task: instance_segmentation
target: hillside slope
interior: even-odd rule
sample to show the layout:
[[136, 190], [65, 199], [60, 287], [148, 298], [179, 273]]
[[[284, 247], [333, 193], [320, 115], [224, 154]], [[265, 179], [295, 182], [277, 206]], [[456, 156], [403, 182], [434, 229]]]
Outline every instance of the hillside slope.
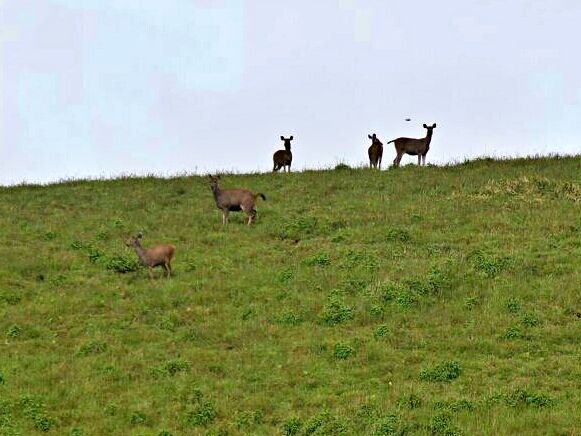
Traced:
[[[580, 434], [581, 386], [581, 261], [581, 157], [497, 161], [481, 160], [450, 167], [408, 167], [380, 172], [365, 169], [316, 171], [286, 174], [222, 175], [222, 187], [243, 187], [266, 194], [267, 201], [258, 201], [257, 223], [248, 229], [241, 214], [232, 214], [225, 229], [204, 177], [134, 178], [0, 189], [0, 435], [36, 433], [169, 435], [196, 434]], [[160, 241], [177, 245], [173, 278], [150, 281], [145, 270], [132, 271], [134, 255], [123, 243], [124, 237], [143, 229], [145, 247]]]

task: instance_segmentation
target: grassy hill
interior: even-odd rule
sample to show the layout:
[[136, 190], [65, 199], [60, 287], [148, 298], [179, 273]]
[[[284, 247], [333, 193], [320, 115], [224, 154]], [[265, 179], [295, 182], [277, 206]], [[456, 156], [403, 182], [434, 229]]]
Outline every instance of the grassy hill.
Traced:
[[[447, 167], [408, 167], [380, 172], [366, 169], [314, 171], [286, 174], [222, 175], [222, 187], [245, 187], [267, 195], [266, 203], [259, 200], [257, 225], [246, 227], [241, 214], [232, 214], [225, 229], [204, 177], [136, 178], [0, 188], [0, 435], [48, 433], [65, 435], [386, 434], [579, 434], [581, 402], [581, 157], [496, 161], [485, 159]], [[135, 271], [134, 255], [123, 243], [124, 237], [143, 229], [145, 246], [166, 241], [177, 245], [173, 278], [149, 280], [146, 270]]]

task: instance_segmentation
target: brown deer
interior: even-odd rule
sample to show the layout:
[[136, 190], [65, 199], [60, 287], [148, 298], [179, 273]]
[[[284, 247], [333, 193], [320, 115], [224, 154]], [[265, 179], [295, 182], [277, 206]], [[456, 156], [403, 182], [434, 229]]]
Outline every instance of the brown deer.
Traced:
[[434, 128], [436, 128], [436, 122], [431, 126], [423, 125], [424, 128], [428, 130], [425, 138], [418, 138], [420, 139], [402, 137], [389, 141], [388, 144], [393, 142], [394, 143], [397, 155], [393, 162], [394, 166], [398, 167], [402, 158], [403, 154], [416, 155], [418, 156], [418, 165], [425, 164], [425, 159], [428, 152]]
[[126, 245], [133, 248], [139, 259], [141, 265], [148, 267], [150, 279], [153, 279], [153, 268], [159, 266], [163, 268], [168, 279], [171, 275], [171, 263], [175, 250], [175, 246], [171, 244], [161, 244], [148, 249], [144, 249], [141, 244], [141, 240], [143, 236], [141, 232], [135, 236], [126, 241]]
[[265, 195], [261, 193], [254, 194], [250, 191], [245, 189], [231, 189], [221, 190], [218, 184], [220, 177], [209, 175], [209, 184], [214, 196], [217, 207], [222, 211], [222, 222], [224, 226], [228, 221], [228, 216], [230, 211], [244, 211], [248, 217], [247, 223], [249, 226], [256, 217], [255, 201], [259, 197], [266, 201]]
[[291, 143], [293, 137], [292, 135], [288, 138], [280, 137], [284, 144], [285, 149], [276, 151], [273, 156], [273, 161], [274, 165], [273, 168], [273, 172], [277, 171], [283, 168], [283, 171], [286, 171], [288, 167], [288, 172], [290, 172], [292, 160]]
[[377, 168], [381, 169], [381, 165], [383, 150], [383, 145], [381, 141], [377, 138], [375, 133], [372, 135], [368, 135], [368, 138], [372, 140], [372, 145], [368, 148], [368, 153], [370, 164], [370, 168]]

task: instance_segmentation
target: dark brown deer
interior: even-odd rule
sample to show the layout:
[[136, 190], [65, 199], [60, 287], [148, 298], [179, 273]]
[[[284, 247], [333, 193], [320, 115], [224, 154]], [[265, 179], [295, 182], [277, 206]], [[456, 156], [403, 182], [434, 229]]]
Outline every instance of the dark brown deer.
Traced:
[[139, 259], [139, 262], [144, 266], [148, 267], [150, 279], [153, 279], [153, 268], [159, 266], [163, 268], [168, 279], [171, 275], [171, 263], [175, 250], [175, 246], [171, 244], [161, 244], [148, 249], [144, 249], [141, 244], [141, 240], [143, 236], [141, 232], [135, 236], [126, 241], [126, 245], [133, 248]]
[[220, 189], [218, 183], [220, 176], [209, 176], [209, 184], [214, 196], [217, 207], [222, 211], [222, 222], [224, 226], [228, 221], [228, 216], [230, 211], [244, 211], [248, 217], [247, 223], [249, 226], [256, 217], [255, 201], [259, 197], [266, 201], [265, 195], [261, 193], [254, 194], [250, 191], [245, 189], [228, 189], [224, 190]]
[[370, 168], [377, 168], [381, 169], [381, 165], [383, 150], [383, 145], [381, 141], [377, 138], [375, 133], [372, 135], [368, 135], [368, 138], [372, 140], [372, 145], [368, 148], [368, 153], [370, 164]]
[[388, 142], [388, 144], [393, 142], [394, 143], [397, 155], [393, 162], [394, 166], [399, 166], [403, 154], [416, 155], [418, 156], [418, 165], [425, 164], [425, 159], [428, 152], [434, 128], [436, 128], [436, 122], [431, 126], [423, 125], [424, 128], [428, 130], [425, 138], [411, 138], [401, 137]]
[[293, 137], [292, 135], [288, 138], [280, 137], [284, 144], [285, 149], [276, 151], [273, 156], [273, 161], [274, 165], [273, 168], [273, 172], [277, 171], [283, 168], [283, 171], [286, 171], [288, 167], [288, 172], [290, 172], [292, 160], [291, 143]]

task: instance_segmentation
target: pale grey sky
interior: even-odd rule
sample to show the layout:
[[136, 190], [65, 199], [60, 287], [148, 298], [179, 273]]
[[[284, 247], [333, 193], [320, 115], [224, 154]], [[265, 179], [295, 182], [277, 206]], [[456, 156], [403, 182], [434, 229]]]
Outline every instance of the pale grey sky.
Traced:
[[[339, 162], [359, 164], [367, 161], [368, 134], [375, 132], [384, 143], [398, 136], [424, 137], [423, 123], [437, 123], [427, 163], [443, 163], [485, 154], [497, 156], [581, 152], [577, 129], [581, 126], [581, 59], [579, 55], [581, 2], [577, 0], [292, 0], [0, 0], [0, 184], [53, 181], [65, 178], [109, 176], [125, 174], [271, 170], [273, 152], [282, 147], [280, 135], [293, 135], [293, 168], [329, 167]], [[395, 152], [390, 144], [384, 151], [384, 166], [393, 160]], [[415, 158], [407, 157], [401, 163], [415, 162]]]

